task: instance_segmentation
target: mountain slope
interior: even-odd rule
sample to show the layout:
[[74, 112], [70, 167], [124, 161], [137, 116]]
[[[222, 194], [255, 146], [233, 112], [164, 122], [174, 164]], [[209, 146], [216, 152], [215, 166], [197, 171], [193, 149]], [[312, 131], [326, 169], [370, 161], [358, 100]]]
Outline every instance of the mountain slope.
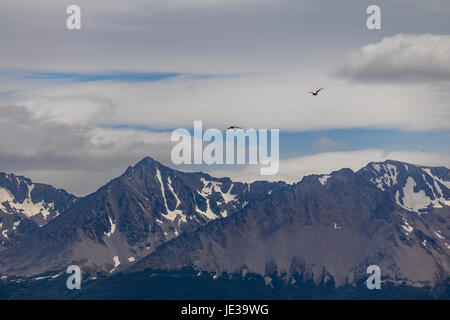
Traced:
[[436, 167], [436, 168], [412, 165], [395, 161], [389, 160], [382, 163], [371, 163], [367, 166], [359, 170], [358, 174], [362, 175], [377, 186], [381, 190], [386, 191], [393, 195], [397, 204], [406, 210], [418, 213], [425, 213], [430, 211], [434, 208], [441, 208], [444, 206], [450, 206], [450, 171], [444, 167]]
[[77, 198], [61, 189], [56, 189], [50, 185], [34, 183], [29, 179], [24, 177], [11, 174], [0, 173], [0, 250], [13, 246], [29, 237], [33, 233], [48, 222], [73, 205]]
[[123, 175], [113, 180], [94, 193], [78, 200], [63, 216], [55, 218], [30, 239], [13, 250], [0, 253], [0, 274], [31, 275], [64, 268], [71, 264], [77, 264], [83, 267], [83, 271], [102, 271], [113, 272], [124, 265], [132, 263], [147, 255], [163, 243], [187, 231], [192, 231], [212, 220], [230, 215], [252, 201], [263, 198], [273, 191], [286, 185], [282, 183], [256, 182], [251, 184], [235, 183], [226, 178], [217, 179], [202, 173], [185, 173], [168, 168], [150, 158], [145, 158], [133, 167], [128, 168]]
[[[356, 282], [366, 276], [366, 267], [372, 264], [380, 266], [383, 277], [394, 283], [404, 283], [414, 286], [432, 285], [443, 281], [449, 277], [450, 263], [450, 211], [448, 205], [449, 170], [445, 168], [427, 168], [391, 161], [370, 164], [356, 173], [346, 168], [328, 175], [315, 175], [306, 177], [299, 183], [275, 191], [263, 201], [254, 202], [233, 216], [213, 222], [191, 233], [187, 233], [160, 246], [157, 250], [128, 269], [129, 273], [150, 269], [176, 270], [185, 267], [214, 273], [218, 276], [223, 273], [255, 273], [266, 277], [268, 283], [272, 276], [283, 277], [288, 281], [300, 275], [305, 279], [312, 279], [317, 283], [331, 277], [340, 285]], [[416, 184], [409, 193], [412, 178]]]

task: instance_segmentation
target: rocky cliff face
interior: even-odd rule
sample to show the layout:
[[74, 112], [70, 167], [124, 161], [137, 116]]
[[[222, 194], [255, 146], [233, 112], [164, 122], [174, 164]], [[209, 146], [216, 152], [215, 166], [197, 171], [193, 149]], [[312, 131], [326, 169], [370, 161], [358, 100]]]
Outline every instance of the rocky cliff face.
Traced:
[[285, 186], [284, 183], [257, 182], [250, 184], [232, 182], [229, 178], [218, 179], [202, 173], [187, 173], [174, 170], [164, 166], [150, 158], [145, 158], [135, 166], [128, 168], [124, 174], [104, 186], [94, 193], [78, 200], [64, 215], [53, 220], [18, 247], [0, 254], [0, 274], [30, 275], [63, 268], [71, 264], [81, 265], [85, 270], [113, 272], [146, 256], [162, 244], [183, 233], [193, 231], [213, 220], [229, 216], [253, 201], [264, 199], [271, 192]]
[[448, 278], [450, 265], [449, 170], [445, 168], [428, 168], [391, 161], [381, 163], [372, 163], [355, 173], [346, 168], [328, 175], [316, 175], [305, 177], [300, 183], [277, 190], [261, 201], [255, 201], [232, 216], [212, 222], [191, 233], [187, 233], [162, 245], [154, 252], [130, 268], [128, 273], [148, 268], [174, 270], [185, 267], [217, 273], [255, 273], [265, 276], [269, 283], [272, 276], [284, 277], [288, 280], [299, 274], [305, 279], [313, 279], [317, 282], [332, 276], [337, 284], [352, 283], [366, 276], [366, 267], [372, 264], [380, 266], [383, 277], [388, 281], [416, 286], [430, 285]]
[[442, 208], [446, 206], [450, 206], [450, 170], [444, 167], [425, 167], [412, 165], [395, 161], [388, 160], [382, 163], [371, 163], [359, 171], [358, 173], [366, 178], [381, 190], [390, 193], [397, 204], [404, 209], [419, 214], [429, 212], [436, 208]]
[[28, 238], [32, 234], [75, 203], [77, 198], [63, 190], [55, 188], [49, 185], [34, 183], [29, 179], [24, 177], [11, 174], [0, 173], [0, 250], [12, 247]]
[[366, 276], [366, 268], [373, 264], [379, 265], [385, 281], [416, 286], [433, 285], [449, 278], [450, 252], [450, 174], [447, 168], [431, 168], [391, 161], [369, 164], [357, 172], [344, 169], [325, 175], [312, 175], [293, 185], [281, 183], [257, 182], [250, 184], [233, 182], [227, 178], [214, 178], [202, 173], [187, 173], [171, 169], [150, 158], [146, 158], [92, 194], [77, 200], [66, 210], [14, 247], [0, 253], [0, 274], [28, 276], [65, 268], [71, 264], [79, 264], [86, 273], [101, 271], [108, 273], [125, 270], [128, 274], [146, 269], [162, 269], [173, 271], [186, 267], [209, 272], [219, 277], [223, 272], [244, 275], [248, 273], [263, 275], [268, 283], [274, 278], [283, 278], [289, 283], [300, 277], [318, 282], [333, 278], [337, 285], [355, 282]]

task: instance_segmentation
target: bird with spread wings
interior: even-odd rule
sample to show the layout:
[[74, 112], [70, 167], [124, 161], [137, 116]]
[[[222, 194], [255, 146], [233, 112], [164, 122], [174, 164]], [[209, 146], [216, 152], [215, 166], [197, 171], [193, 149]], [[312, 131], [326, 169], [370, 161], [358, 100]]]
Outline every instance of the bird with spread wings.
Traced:
[[227, 128], [226, 131], [230, 130], [243, 129], [241, 127], [235, 126], [231, 126]]
[[308, 92], [310, 93], [314, 96], [317, 96], [320, 91], [324, 89], [325, 88], [321, 88], [316, 91], [314, 92]]

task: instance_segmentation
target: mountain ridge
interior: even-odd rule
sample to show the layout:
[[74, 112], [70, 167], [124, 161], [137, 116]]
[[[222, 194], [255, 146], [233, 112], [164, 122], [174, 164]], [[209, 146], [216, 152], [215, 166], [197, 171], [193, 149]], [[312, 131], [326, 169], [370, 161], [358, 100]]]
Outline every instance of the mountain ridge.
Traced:
[[21, 242], [57, 216], [62, 213], [75, 203], [79, 199], [75, 196], [70, 194], [63, 189], [57, 189], [50, 185], [39, 183], [34, 183], [31, 179], [21, 176], [9, 173], [0, 173], [0, 251], [13, 246]]
[[[300, 182], [274, 192], [265, 200], [252, 205], [242, 210], [246, 212], [213, 222], [200, 228], [193, 233], [187, 233], [162, 245], [156, 251], [129, 268], [126, 272], [138, 272], [147, 268], [174, 270], [187, 267], [218, 274], [251, 272], [264, 276], [271, 272], [291, 275], [300, 273], [317, 281], [327, 275], [332, 276], [338, 284], [357, 281], [365, 275], [365, 269], [370, 263], [382, 265], [386, 276], [393, 282], [405, 282], [415, 286], [429, 285], [447, 279], [449, 272], [448, 219], [449, 209], [447, 204], [432, 207], [433, 201], [419, 210], [407, 210], [396, 196], [404, 178], [398, 176], [399, 186], [390, 191], [382, 188], [366, 171], [378, 163], [371, 163], [356, 172], [343, 168], [328, 175], [313, 175], [304, 177]], [[408, 165], [419, 170], [430, 169], [392, 161], [382, 162], [383, 165]], [[382, 197], [371, 207], [365, 207], [363, 203], [372, 203], [376, 197]], [[448, 191], [442, 183], [440, 187], [448, 199]], [[298, 247], [291, 251], [286, 248], [296, 242]], [[331, 262], [329, 257], [340, 258], [340, 263]], [[386, 182], [396, 186], [391, 176]], [[346, 250], [353, 250], [353, 256], [346, 255]], [[422, 267], [414, 267], [414, 261], [421, 263]], [[333, 232], [341, 232], [343, 236], [335, 236]], [[355, 179], [348, 185], [347, 179]], [[290, 201], [296, 205], [286, 206]], [[344, 191], [353, 188], [350, 194]], [[433, 194], [427, 193], [432, 201]], [[300, 236], [303, 231], [308, 236]], [[278, 252], [288, 252], [284, 256]], [[425, 196], [428, 191], [421, 190]], [[430, 172], [437, 172], [434, 167]], [[314, 231], [308, 230], [311, 225]]]
[[[156, 247], [169, 239], [177, 236], [183, 232], [192, 230], [212, 220], [231, 214], [251, 201], [264, 196], [274, 189], [284, 186], [285, 183], [256, 182], [251, 184], [236, 183], [227, 178], [213, 178], [207, 174], [183, 172], [171, 169], [147, 156], [134, 166], [130, 167], [120, 176], [112, 180], [91, 194], [79, 199], [75, 205], [66, 211], [63, 219], [55, 218], [28, 242], [4, 253], [0, 261], [0, 272], [27, 275], [39, 273], [77, 263], [93, 270], [114, 271], [121, 265], [132, 263], [152, 251]], [[36, 261], [40, 261], [40, 266], [36, 266]]]
[[[262, 180], [251, 184], [235, 182], [228, 178], [215, 178], [200, 172], [183, 172], [169, 168], [147, 156], [89, 196], [81, 198], [62, 216], [52, 220], [27, 242], [0, 253], [0, 274], [29, 276], [62, 269], [70, 264], [79, 264], [88, 275], [99, 271], [108, 274], [123, 270], [127, 274], [149, 269], [177, 270], [185, 267], [216, 274], [218, 278], [221, 273], [254, 273], [262, 276], [270, 283], [271, 275], [285, 276], [287, 281], [298, 275], [316, 282], [320, 279], [333, 278], [338, 285], [357, 282], [365, 273], [365, 268], [370, 263], [380, 265], [389, 281], [416, 286], [433, 285], [449, 276], [449, 189], [450, 177], [448, 168], [419, 166], [396, 161], [372, 162], [355, 172], [347, 167], [328, 174], [310, 175], [291, 185], [282, 182], [270, 183]], [[419, 262], [422, 267], [414, 267]]]

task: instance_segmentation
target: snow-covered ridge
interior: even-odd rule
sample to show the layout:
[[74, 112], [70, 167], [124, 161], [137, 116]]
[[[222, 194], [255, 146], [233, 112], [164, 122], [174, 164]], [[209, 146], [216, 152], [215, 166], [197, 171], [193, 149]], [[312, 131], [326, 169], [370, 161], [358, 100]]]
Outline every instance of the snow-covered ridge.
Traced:
[[108, 237], [111, 237], [112, 234], [114, 234], [116, 227], [115, 223], [112, 221], [111, 217], [108, 216], [109, 220], [110, 227], [109, 232], [105, 232], [104, 234]]
[[78, 198], [61, 189], [56, 189], [50, 185], [38, 183], [34, 183], [28, 178], [12, 174], [0, 173], [0, 251], [17, 244], [23, 241], [39, 227], [45, 226], [48, 222], [56, 217], [75, 203]]
[[186, 222], [186, 216], [183, 212], [182, 210], [177, 209], [180, 204], [180, 201], [172, 186], [172, 182], [169, 177], [168, 182], [168, 188], [170, 192], [172, 192], [177, 202], [176, 206], [174, 210], [170, 210], [167, 203], [166, 192], [166, 191], [161, 174], [160, 170], [156, 168], [156, 176], [159, 183], [160, 183], [161, 191], [164, 201], [166, 211], [165, 215], [163, 212], [164, 217], [168, 219], [173, 222], [178, 216], [178, 225], [182, 222]]
[[383, 164], [373, 163], [373, 169], [380, 175], [377, 177], [370, 180], [377, 185], [377, 187], [384, 191], [386, 187], [390, 187], [396, 184], [397, 184], [397, 179], [398, 173], [397, 168], [395, 165], [389, 164]]
[[429, 168], [424, 168], [423, 170], [430, 176], [435, 180], [437, 181], [448, 188], [449, 190], [450, 188], [450, 181], [446, 181], [432, 174], [431, 169]]
[[221, 182], [213, 181], [207, 181], [203, 178], [201, 178], [202, 184], [203, 182], [203, 187], [201, 193], [203, 195], [207, 196], [211, 195], [213, 191], [221, 194], [222, 198], [223, 198], [225, 203], [228, 203], [232, 201], [236, 201], [236, 196], [235, 194], [231, 194], [231, 190], [233, 189], [233, 182], [231, 185], [228, 191], [225, 193], [221, 191], [222, 184]]
[[[232, 193], [234, 184], [232, 183], [226, 192], [222, 191], [223, 187], [223, 183], [218, 181], [206, 179], [205, 177], [200, 177], [201, 186], [202, 187], [194, 191], [200, 196], [205, 199], [206, 208], [201, 208], [196, 205], [195, 208], [195, 212], [203, 216], [209, 220], [213, 220], [222, 217], [226, 217], [228, 213], [226, 209], [221, 210], [219, 213], [212, 210], [212, 205], [217, 208], [216, 204], [219, 206], [238, 201], [237, 194]], [[183, 212], [180, 198], [173, 184], [171, 177], [163, 177], [160, 170], [157, 167], [155, 176], [160, 186], [160, 191], [163, 199], [165, 211], [160, 214], [165, 218], [172, 222], [176, 222], [179, 225], [187, 222], [187, 212]], [[176, 203], [174, 208], [170, 209], [167, 200], [170, 192], [175, 199]], [[211, 201], [217, 201], [213, 205]], [[211, 200], [215, 198], [221, 200]], [[217, 193], [221, 195], [217, 197]]]
[[[230, 193], [233, 188], [233, 184], [232, 183], [229, 189], [225, 194], [221, 189], [223, 183], [215, 181], [208, 181], [201, 177], [201, 181], [203, 184], [202, 190], [198, 193], [206, 199], [206, 205], [207, 207], [205, 211], [200, 210], [197, 206], [196, 211], [203, 215], [212, 220], [220, 217], [213, 212], [210, 207], [210, 196], [215, 192], [220, 194], [225, 204], [236, 200], [236, 195]], [[221, 213], [221, 217], [226, 217], [228, 212], [224, 209]]]
[[409, 165], [401, 163], [385, 162], [383, 163], [371, 163], [364, 169], [366, 174], [369, 173], [369, 180], [377, 186], [380, 190], [393, 192], [397, 204], [408, 211], [419, 213], [423, 213], [432, 208], [441, 208], [444, 206], [450, 206], [450, 181], [447, 181], [445, 177], [441, 177], [432, 172], [433, 168]]
[[327, 181], [331, 176], [329, 175], [324, 175], [318, 178], [319, 182], [323, 185], [325, 185]]
[[121, 263], [118, 256], [114, 256], [113, 259], [114, 265], [113, 269], [110, 270], [110, 273], [112, 273], [118, 268]]
[[46, 203], [42, 201], [34, 203], [31, 197], [31, 193], [34, 187], [34, 184], [28, 185], [28, 193], [26, 198], [21, 202], [17, 201], [13, 194], [6, 188], [0, 187], [0, 211], [3, 211], [5, 213], [17, 213], [22, 214], [29, 218], [42, 213], [43, 218], [47, 221], [47, 217], [52, 213], [50, 212], [54, 210], [54, 202]]

